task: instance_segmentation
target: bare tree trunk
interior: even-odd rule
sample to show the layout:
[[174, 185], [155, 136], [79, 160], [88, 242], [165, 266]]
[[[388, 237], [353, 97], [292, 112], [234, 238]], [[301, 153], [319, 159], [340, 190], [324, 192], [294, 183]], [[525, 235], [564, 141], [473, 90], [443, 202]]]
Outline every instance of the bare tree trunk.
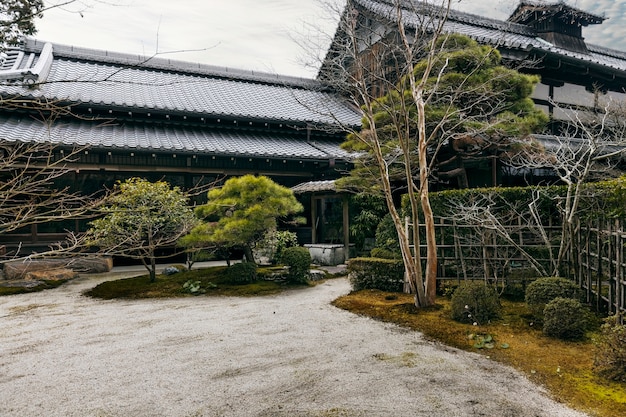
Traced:
[[426, 302], [428, 306], [435, 304], [436, 290], [436, 282], [438, 262], [437, 255], [437, 247], [434, 217], [430, 203], [429, 194], [427, 150], [425, 122], [425, 108], [424, 101], [420, 93], [420, 98], [417, 103], [419, 122], [419, 148], [420, 196], [421, 205], [424, 214], [425, 228], [425, 236], [427, 248], [427, 257], [425, 283]]

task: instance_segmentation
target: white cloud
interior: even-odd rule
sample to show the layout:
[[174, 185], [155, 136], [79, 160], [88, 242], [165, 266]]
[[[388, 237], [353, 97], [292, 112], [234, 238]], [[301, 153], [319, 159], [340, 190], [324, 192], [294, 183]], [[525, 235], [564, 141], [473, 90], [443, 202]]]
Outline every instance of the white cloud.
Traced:
[[[38, 24], [40, 39], [77, 46], [146, 55], [184, 50], [188, 52], [163, 55], [169, 58], [244, 69], [310, 77], [316, 72], [298, 62], [304, 52], [293, 38], [306, 40], [312, 38], [306, 24], [323, 29], [331, 37], [336, 27], [332, 20], [322, 19], [323, 13], [319, 0], [81, 0], [73, 5], [60, 10], [50, 10]], [[583, 29], [588, 42], [626, 51], [626, 0], [567, 0], [568, 4], [595, 14], [605, 14], [609, 19], [603, 24]], [[453, 0], [453, 7], [471, 13], [505, 20], [518, 4], [518, 0]], [[91, 2], [81, 15], [75, 12], [86, 2]]]

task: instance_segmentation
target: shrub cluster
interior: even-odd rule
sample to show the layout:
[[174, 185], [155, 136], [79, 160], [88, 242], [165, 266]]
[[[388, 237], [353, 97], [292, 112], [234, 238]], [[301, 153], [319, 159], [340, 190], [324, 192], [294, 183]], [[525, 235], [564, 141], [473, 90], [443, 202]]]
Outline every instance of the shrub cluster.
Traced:
[[393, 259], [399, 259], [401, 258], [401, 254], [392, 251], [384, 248], [382, 248], [377, 247], [372, 249], [370, 253], [372, 258]]
[[500, 316], [501, 307], [497, 291], [491, 286], [487, 285], [483, 282], [466, 282], [455, 290], [451, 298], [451, 313], [454, 320], [465, 323], [472, 323], [483, 324]]
[[287, 276], [288, 281], [294, 283], [306, 283], [308, 279], [308, 272], [310, 267], [311, 261], [310, 253], [307, 248], [301, 247], [288, 247], [283, 250], [282, 255], [282, 263], [289, 267], [289, 272]]
[[621, 382], [626, 382], [626, 325], [619, 324], [616, 315], [607, 318], [601, 328], [601, 333], [596, 345], [596, 352], [594, 360], [594, 369], [600, 375], [611, 380]]
[[395, 292], [402, 292], [404, 283], [404, 266], [402, 261], [378, 258], [353, 258], [348, 261], [347, 269], [353, 290], [372, 289], [377, 289], [382, 291]]
[[586, 318], [587, 314], [587, 309], [578, 300], [570, 298], [557, 297], [546, 304], [543, 314], [544, 318], [543, 327], [543, 333], [548, 336], [566, 340], [578, 340], [584, 337], [587, 322]]
[[236, 284], [245, 284], [253, 282], [257, 280], [257, 265], [252, 262], [243, 262], [234, 264], [227, 268], [226, 272], [226, 276], [229, 282]]
[[581, 296], [581, 290], [575, 282], [564, 278], [554, 277], [549, 277], [545, 278], [540, 278], [530, 283], [526, 289], [525, 300], [536, 320], [543, 320], [543, 313], [546, 306], [549, 302], [557, 298], [568, 298], [576, 300], [580, 300]]

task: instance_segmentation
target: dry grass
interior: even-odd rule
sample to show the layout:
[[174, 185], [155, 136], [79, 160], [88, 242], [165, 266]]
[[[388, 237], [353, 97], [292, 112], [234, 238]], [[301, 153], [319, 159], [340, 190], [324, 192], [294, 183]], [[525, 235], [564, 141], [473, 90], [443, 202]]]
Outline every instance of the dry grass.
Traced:
[[[529, 312], [524, 303], [503, 300], [503, 318], [487, 325], [475, 326], [458, 323], [450, 319], [449, 299], [443, 297], [439, 298], [435, 307], [419, 310], [414, 307], [412, 295], [389, 293], [373, 290], [362, 290], [337, 299], [333, 304], [340, 308], [387, 322], [392, 322], [421, 332], [429, 338], [465, 350], [482, 353], [499, 362], [511, 365], [524, 373], [533, 381], [546, 387], [557, 400], [595, 416], [604, 417], [626, 416], [626, 385], [603, 380], [592, 372], [593, 358], [595, 351], [593, 339], [596, 335], [591, 333], [583, 342], [566, 342], [546, 337], [531, 323]], [[476, 349], [471, 334], [490, 334], [496, 342], [494, 349]]]

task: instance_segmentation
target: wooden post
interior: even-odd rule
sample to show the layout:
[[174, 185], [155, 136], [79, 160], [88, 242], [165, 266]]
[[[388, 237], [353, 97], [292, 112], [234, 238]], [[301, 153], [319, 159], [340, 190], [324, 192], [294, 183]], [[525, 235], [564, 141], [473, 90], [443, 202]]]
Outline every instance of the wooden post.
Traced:
[[317, 222], [318, 218], [317, 211], [317, 203], [318, 199], [313, 195], [311, 195], [311, 243], [313, 244], [317, 243]]
[[347, 195], [342, 196], [343, 220], [343, 229], [344, 251], [345, 256], [343, 261], [345, 262], [350, 258], [349, 249], [350, 240], [349, 238], [350, 234], [349, 227], [349, 200]]

